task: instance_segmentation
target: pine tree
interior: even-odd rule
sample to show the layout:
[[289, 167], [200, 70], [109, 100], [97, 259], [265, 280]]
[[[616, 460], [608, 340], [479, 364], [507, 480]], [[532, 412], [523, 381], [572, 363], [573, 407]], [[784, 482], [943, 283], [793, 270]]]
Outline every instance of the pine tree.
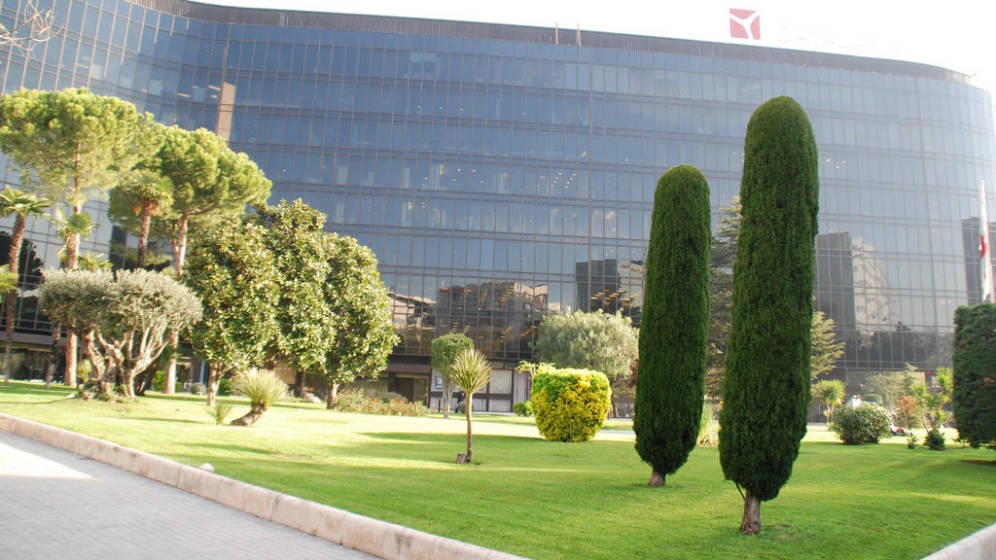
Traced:
[[742, 217], [734, 275], [732, 323], [726, 377], [723, 388], [724, 406], [721, 412], [720, 455], [724, 476], [746, 490], [741, 533], [754, 534], [760, 531], [760, 502], [775, 498], [789, 478], [806, 426], [809, 401], [812, 304], [815, 240], [818, 206], [818, 165], [816, 145], [810, 123], [801, 107], [789, 97], [779, 97], [768, 101], [756, 110], [747, 127], [744, 168], [741, 189]]
[[639, 343], [639, 358], [634, 426], [638, 454], [653, 468], [650, 486], [663, 486], [667, 474], [673, 473], [685, 463], [697, 440], [702, 411], [709, 325], [710, 259], [710, 196], [707, 181], [695, 167], [683, 165], [670, 170], [661, 177], [656, 190], [649, 247], [646, 262], [645, 296]]

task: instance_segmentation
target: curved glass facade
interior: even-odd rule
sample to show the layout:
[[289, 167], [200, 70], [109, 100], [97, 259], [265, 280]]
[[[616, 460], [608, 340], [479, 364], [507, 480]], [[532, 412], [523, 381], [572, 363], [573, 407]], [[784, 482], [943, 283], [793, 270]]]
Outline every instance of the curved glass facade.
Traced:
[[[273, 201], [299, 198], [328, 214], [330, 230], [354, 236], [374, 250], [394, 301], [396, 325], [403, 339], [391, 362], [427, 365], [429, 342], [438, 332], [464, 331], [501, 366], [531, 358], [530, 343], [542, 314], [572, 309], [620, 311], [640, 321], [642, 271], [654, 187], [661, 172], [682, 162], [698, 166], [710, 181], [715, 215], [738, 192], [746, 124], [753, 109], [772, 96], [789, 95], [800, 101], [813, 122], [820, 151], [821, 197], [817, 306], [835, 319], [848, 352], [841, 366], [850, 371], [901, 369], [906, 362], [928, 369], [949, 363], [953, 309], [979, 299], [977, 241], [979, 180], [994, 178], [994, 129], [990, 95], [955, 72], [920, 64], [796, 51], [581, 31], [580, 47], [573, 31], [502, 25], [216, 7], [175, 0], [76, 0], [54, 3], [60, 35], [28, 52], [0, 50], [3, 92], [22, 87], [50, 89], [79, 86], [128, 99], [163, 122], [214, 130], [257, 161], [274, 183]], [[58, 241], [53, 233], [37, 229], [30, 236], [43, 260], [54, 262]], [[4, 1], [0, 21], [10, 26], [20, 5]], [[103, 225], [92, 246], [107, 249], [111, 228]], [[4, 168], [6, 181], [16, 183], [16, 173]]]

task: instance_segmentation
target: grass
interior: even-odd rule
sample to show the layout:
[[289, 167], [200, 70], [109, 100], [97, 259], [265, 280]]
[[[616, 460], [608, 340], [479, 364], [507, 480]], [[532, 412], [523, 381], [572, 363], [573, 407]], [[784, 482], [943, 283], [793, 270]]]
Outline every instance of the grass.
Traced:
[[[747, 538], [738, 534], [742, 503], [733, 484], [723, 480], [716, 449], [699, 448], [663, 489], [648, 489], [649, 468], [637, 458], [626, 422], [616, 422], [588, 444], [543, 442], [529, 418], [475, 415], [474, 465], [455, 465], [456, 454], [465, 450], [465, 418], [399, 418], [338, 413], [303, 403], [281, 403], [271, 408], [254, 428], [216, 426], [201, 396], [149, 396], [133, 403], [115, 404], [63, 398], [69, 391], [16, 382], [0, 388], [0, 412], [75, 430], [193, 465], [210, 462], [220, 474], [387, 521], [536, 559], [577, 558], [734, 558], [781, 559], [810, 558], [920, 558], [996, 521], [996, 453], [951, 446], [944, 452], [906, 448], [903, 437], [874, 446], [844, 447], [822, 429], [811, 431], [796, 462], [794, 475], [777, 499], [762, 504], [762, 535]], [[233, 415], [248, 407], [248, 401], [226, 398], [236, 406]]]

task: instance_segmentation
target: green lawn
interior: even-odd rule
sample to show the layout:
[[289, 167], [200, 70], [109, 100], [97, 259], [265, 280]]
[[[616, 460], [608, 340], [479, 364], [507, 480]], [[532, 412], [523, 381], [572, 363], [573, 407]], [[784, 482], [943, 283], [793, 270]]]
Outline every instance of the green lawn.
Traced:
[[[996, 521], [996, 452], [951, 447], [945, 452], [907, 449], [901, 437], [880, 445], [853, 447], [839, 445], [822, 428], [806, 437], [793, 477], [776, 500], [762, 504], [762, 534], [756, 538], [738, 535], [742, 503], [733, 484], [723, 480], [716, 449], [700, 448], [662, 490], [645, 487], [650, 471], [637, 457], [626, 422], [617, 422], [588, 444], [543, 442], [530, 420], [504, 416], [475, 415], [475, 465], [455, 465], [455, 454], [464, 450], [464, 417], [397, 418], [339, 413], [293, 402], [273, 407], [253, 429], [213, 425], [201, 398], [153, 396], [125, 405], [66, 399], [67, 390], [17, 383], [0, 387], [0, 412], [75, 430], [194, 465], [209, 461], [220, 474], [380, 519], [536, 559], [739, 558], [778, 559], [813, 558], [920, 558]], [[235, 399], [231, 418], [248, 410], [246, 402]]]

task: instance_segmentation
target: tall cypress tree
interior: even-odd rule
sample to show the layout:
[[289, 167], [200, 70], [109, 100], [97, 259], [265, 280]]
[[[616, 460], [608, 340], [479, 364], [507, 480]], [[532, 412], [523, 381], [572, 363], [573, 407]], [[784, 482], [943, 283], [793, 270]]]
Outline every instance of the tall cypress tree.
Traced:
[[812, 299], [814, 275], [814, 242], [817, 229], [818, 197], [818, 156], [812, 128], [802, 108], [790, 97], [777, 97], [761, 105], [751, 117], [746, 133], [744, 169], [741, 187], [742, 217], [734, 275], [731, 336], [726, 363], [727, 373], [723, 388], [724, 405], [720, 417], [720, 456], [724, 475], [745, 490], [742, 534], [757, 534], [760, 530], [760, 502], [775, 498], [790, 476], [805, 431], [809, 401]]
[[683, 165], [671, 169], [660, 178], [655, 195], [649, 247], [646, 262], [644, 305], [641, 326], [634, 426], [637, 452], [653, 469], [649, 486], [664, 486], [666, 474], [673, 473], [685, 463], [697, 440], [703, 404], [709, 318], [710, 194], [705, 177], [693, 166]]
[[996, 339], [993, 335], [996, 330], [996, 304], [984, 303], [973, 306], [959, 307], [955, 313], [955, 332], [953, 362], [954, 376], [953, 406], [960, 438], [975, 447], [987, 445], [996, 449], [996, 385], [993, 381], [996, 370]]

